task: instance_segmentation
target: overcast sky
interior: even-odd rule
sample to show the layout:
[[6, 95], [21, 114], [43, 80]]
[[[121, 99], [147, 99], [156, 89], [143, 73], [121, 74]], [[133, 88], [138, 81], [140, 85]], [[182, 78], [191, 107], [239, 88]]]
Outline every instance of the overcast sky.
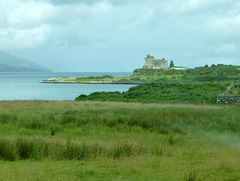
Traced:
[[174, 61], [175, 65], [191, 67], [215, 64], [219, 63], [240, 65], [240, 0], [0, 0], [0, 50], [22, 58], [40, 63], [55, 71], [93, 71], [102, 72], [106, 71], [121, 72], [129, 72], [144, 65], [144, 59], [147, 53], [153, 55], [157, 58], [164, 58]]

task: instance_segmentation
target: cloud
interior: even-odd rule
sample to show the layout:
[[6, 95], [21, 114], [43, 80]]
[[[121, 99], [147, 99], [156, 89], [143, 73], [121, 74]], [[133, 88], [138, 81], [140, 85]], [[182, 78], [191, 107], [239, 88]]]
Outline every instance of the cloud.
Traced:
[[103, 1], [101, 0], [45, 0], [47, 1], [54, 5], [71, 5], [86, 4], [92, 4], [97, 3]]
[[43, 3], [38, 4], [40, 3], [30, 1], [30, 2], [18, 5], [19, 6], [14, 7], [14, 10], [10, 10], [10, 11], [7, 17], [7, 22], [8, 26], [12, 27], [21, 28], [32, 27], [36, 27], [36, 26], [48, 23], [49, 17], [51, 17], [54, 12], [54, 8], [51, 5]]
[[231, 44], [225, 44], [220, 46], [215, 52], [217, 56], [224, 56], [231, 57], [237, 54], [240, 54], [239, 52], [239, 48], [236, 48], [238, 47], [234, 44], [230, 43]]
[[[8, 51], [14, 50], [22, 55], [26, 52], [34, 52], [39, 54], [37, 61], [41, 62], [44, 59], [51, 59], [52, 64], [67, 59], [76, 67], [80, 60], [88, 59], [97, 66], [102, 66], [102, 62], [125, 70], [125, 67], [130, 70], [137, 66], [142, 66], [145, 54], [151, 53], [160, 58], [174, 59], [177, 64], [182, 64], [188, 66], [199, 66], [199, 62], [206, 64], [208, 60], [218, 64], [217, 57], [227, 58], [230, 53], [235, 61], [239, 55], [235, 52], [239, 51], [240, 37], [239, 31], [240, 27], [240, 2], [237, 0], [170, 0], [168, 1], [162, 0], [57, 0], [0, 0], [0, 49]], [[84, 65], [90, 67], [90, 63]]]
[[25, 29], [10, 29], [12, 28], [4, 29], [5, 28], [0, 29], [0, 49], [19, 49], [30, 48], [34, 48], [39, 45], [47, 41], [49, 35], [51, 31], [51, 28], [52, 27], [43, 25], [43, 26], [37, 28]]

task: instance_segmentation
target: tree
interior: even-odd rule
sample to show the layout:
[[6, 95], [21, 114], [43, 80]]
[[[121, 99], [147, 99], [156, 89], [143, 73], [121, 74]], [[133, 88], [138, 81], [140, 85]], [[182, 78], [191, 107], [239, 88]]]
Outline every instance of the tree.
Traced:
[[204, 67], [208, 67], [207, 63]]
[[174, 67], [174, 64], [172, 59], [170, 63], [170, 68]]

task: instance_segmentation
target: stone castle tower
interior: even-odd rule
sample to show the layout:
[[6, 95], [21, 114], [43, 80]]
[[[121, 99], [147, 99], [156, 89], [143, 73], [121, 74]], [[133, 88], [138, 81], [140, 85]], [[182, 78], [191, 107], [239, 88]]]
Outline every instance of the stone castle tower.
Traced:
[[145, 59], [145, 63], [144, 68], [155, 69], [162, 69], [160, 68], [167, 69], [168, 67], [168, 61], [164, 59], [166, 58], [158, 59], [154, 59], [154, 56], [152, 56], [148, 54], [146, 58]]

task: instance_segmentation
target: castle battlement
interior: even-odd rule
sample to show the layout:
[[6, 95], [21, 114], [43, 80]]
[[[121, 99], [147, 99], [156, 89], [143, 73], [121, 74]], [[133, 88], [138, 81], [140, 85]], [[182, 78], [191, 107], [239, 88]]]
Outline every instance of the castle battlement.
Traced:
[[162, 69], [160, 68], [167, 69], [168, 67], [168, 61], [164, 59], [166, 58], [159, 59], [155, 59], [153, 55], [152, 57], [149, 53], [145, 59], [145, 63], [144, 68], [155, 69]]

